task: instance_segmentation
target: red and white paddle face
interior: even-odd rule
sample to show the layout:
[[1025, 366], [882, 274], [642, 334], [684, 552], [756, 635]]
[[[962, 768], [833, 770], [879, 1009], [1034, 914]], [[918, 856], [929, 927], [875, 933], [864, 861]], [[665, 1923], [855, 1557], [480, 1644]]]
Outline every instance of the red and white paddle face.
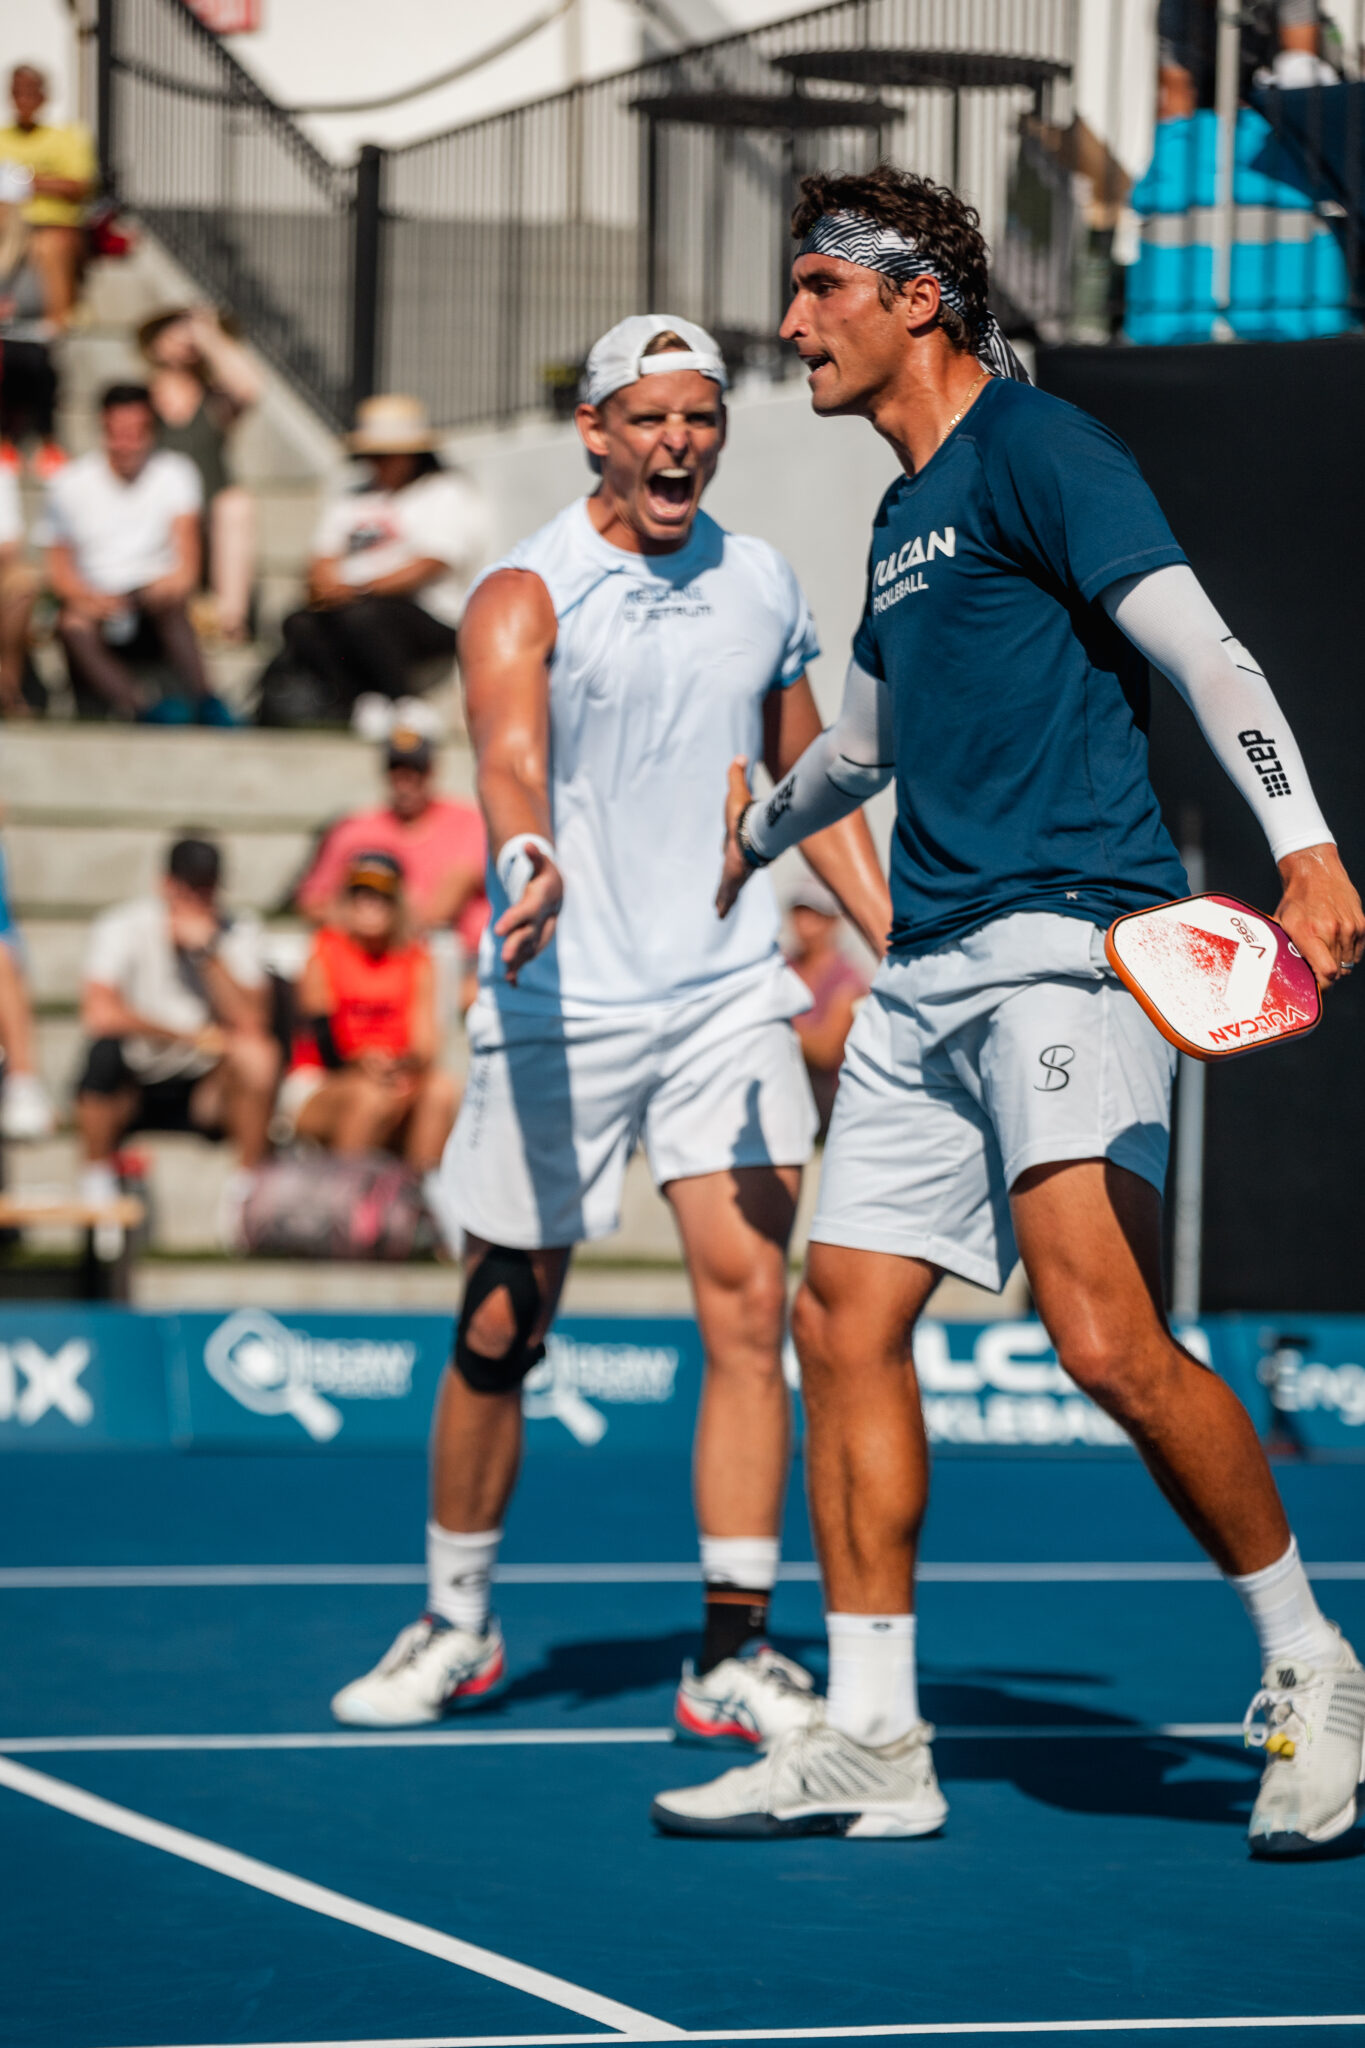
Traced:
[[1106, 934], [1106, 953], [1115, 970], [1165, 1036], [1183, 1050], [1205, 1061], [1234, 1056], [1271, 1042], [1304, 1034], [1319, 1022], [1321, 1001], [1314, 973], [1282, 928], [1272, 919], [1231, 898], [1210, 893], [1119, 917]]

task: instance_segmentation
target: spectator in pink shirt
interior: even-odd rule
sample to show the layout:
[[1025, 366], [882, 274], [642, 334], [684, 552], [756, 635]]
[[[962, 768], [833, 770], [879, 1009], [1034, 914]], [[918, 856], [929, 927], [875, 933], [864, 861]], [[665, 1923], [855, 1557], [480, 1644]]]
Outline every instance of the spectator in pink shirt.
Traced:
[[402, 725], [394, 727], [387, 742], [388, 804], [341, 820], [328, 832], [295, 897], [300, 910], [315, 923], [330, 918], [344, 893], [347, 870], [360, 851], [386, 851], [401, 863], [409, 909], [418, 928], [429, 932], [452, 926], [461, 940], [466, 968], [472, 967], [489, 910], [485, 889], [486, 838], [482, 817], [475, 806], [435, 795], [433, 746], [428, 737]]

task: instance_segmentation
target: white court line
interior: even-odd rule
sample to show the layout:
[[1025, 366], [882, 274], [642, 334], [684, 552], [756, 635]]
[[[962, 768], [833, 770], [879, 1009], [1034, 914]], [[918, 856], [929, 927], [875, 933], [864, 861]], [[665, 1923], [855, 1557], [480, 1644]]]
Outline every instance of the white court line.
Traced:
[[[425, 1585], [426, 1568], [418, 1564], [33, 1566], [0, 1568], [0, 1591], [125, 1588]], [[921, 1584], [1191, 1583], [1218, 1581], [1222, 1576], [1210, 1562], [1008, 1562], [930, 1563], [919, 1568]], [[590, 1585], [696, 1583], [701, 1575], [696, 1563], [624, 1564], [504, 1564], [495, 1574], [502, 1585]], [[1325, 1581], [1365, 1581], [1365, 1561], [1349, 1560], [1308, 1564], [1309, 1577]], [[785, 1582], [817, 1583], [818, 1567], [809, 1561], [781, 1565], [779, 1576]]]
[[0, 1757], [0, 1785], [117, 1834], [158, 1849], [296, 1905], [434, 1957], [632, 2036], [660, 2040], [675, 2037], [680, 2029], [565, 1980], [402, 1917], [380, 1910], [203, 1838], [166, 1824]]
[[[521, 1747], [525, 1746], [668, 1745], [675, 1739], [671, 1727], [647, 1728], [343, 1731], [276, 1733], [0, 1737], [0, 1755], [268, 1751]], [[1159, 1737], [1190, 1740], [1242, 1737], [1241, 1722], [1102, 1725], [1041, 1724], [938, 1727], [936, 1740], [1135, 1739]]]
[[[1353, 2027], [1365, 2026], [1365, 2014], [1234, 2017], [932, 2023], [737, 2030], [674, 2030], [665, 2037], [634, 2031], [626, 2038], [644, 2042], [661, 2037], [684, 2042], [722, 2042], [929, 2037], [1087, 2033], [1163, 2032], [1181, 2029], [1201, 2031]], [[600, 2034], [455, 2037], [451, 2036], [262, 2044], [249, 2044], [249, 2048], [558, 2048], [619, 2038]]]
[[127, 1752], [289, 1751], [318, 1749], [459, 1748], [641, 1744], [672, 1744], [675, 1735], [671, 1727], [608, 1728], [333, 1731], [247, 1734], [100, 1735], [96, 1736], [0, 1738], [0, 1755]]

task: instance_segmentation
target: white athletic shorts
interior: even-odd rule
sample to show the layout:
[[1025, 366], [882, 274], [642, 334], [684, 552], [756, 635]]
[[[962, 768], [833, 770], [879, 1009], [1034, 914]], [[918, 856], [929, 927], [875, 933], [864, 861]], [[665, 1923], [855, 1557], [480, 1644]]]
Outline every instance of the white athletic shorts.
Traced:
[[1175, 1052], [1108, 968], [1100, 930], [1084, 921], [1050, 913], [1020, 913], [991, 923], [959, 942], [917, 959], [884, 962], [849, 1034], [828, 1138], [812, 1241], [917, 1257], [998, 1292], [1017, 1259], [1007, 1192], [1026, 1168], [1045, 1163], [1101, 1156], [1164, 1188]]
[[618, 1225], [625, 1167], [638, 1142], [643, 1142], [656, 1185], [742, 1166], [803, 1165], [812, 1152], [817, 1118], [791, 1016], [809, 1005], [803, 985], [785, 967], [746, 984], [623, 1015], [606, 1007], [590, 1019], [502, 1014], [482, 994], [470, 1014], [471, 1061], [466, 1093], [441, 1166], [441, 1189], [451, 1213], [465, 1231], [512, 1249], [564, 1246], [609, 1235]]

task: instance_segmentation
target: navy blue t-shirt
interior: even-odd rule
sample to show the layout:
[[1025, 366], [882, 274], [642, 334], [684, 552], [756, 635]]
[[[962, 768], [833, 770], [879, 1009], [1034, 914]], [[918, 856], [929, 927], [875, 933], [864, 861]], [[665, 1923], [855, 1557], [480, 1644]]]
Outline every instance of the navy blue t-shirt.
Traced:
[[1186, 894], [1184, 876], [1147, 775], [1147, 665], [1094, 600], [1119, 579], [1186, 560], [1125, 444], [1088, 414], [1029, 385], [994, 378], [920, 474], [902, 477], [888, 490], [874, 521], [867, 600], [853, 649], [861, 668], [886, 680], [892, 703], [897, 800], [891, 867], [893, 953], [923, 954], [1015, 911], [1054, 911], [1106, 925], [1120, 913]]

